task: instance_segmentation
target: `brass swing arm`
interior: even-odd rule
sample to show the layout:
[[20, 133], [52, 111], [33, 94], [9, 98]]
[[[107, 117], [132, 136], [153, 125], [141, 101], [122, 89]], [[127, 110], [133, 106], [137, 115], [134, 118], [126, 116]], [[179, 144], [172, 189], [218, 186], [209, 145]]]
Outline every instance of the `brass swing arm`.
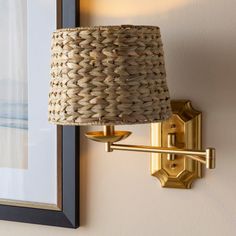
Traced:
[[106, 151], [111, 152], [114, 150], [127, 151], [147, 152], [154, 153], [169, 154], [184, 155], [192, 159], [200, 162], [206, 165], [206, 168], [210, 169], [214, 169], [215, 167], [215, 149], [213, 148], [208, 148], [204, 151], [205, 150], [190, 150], [186, 149], [170, 148], [166, 148], [150, 146], [135, 145], [115, 144], [111, 143], [107, 143], [106, 146]]
[[[184, 155], [192, 159], [200, 162], [206, 165], [206, 168], [210, 169], [214, 169], [216, 160], [215, 149], [213, 148], [208, 148], [205, 150], [199, 150], [181, 149], [173, 147], [159, 147], [151, 146], [135, 145], [119, 144], [115, 144], [109, 141], [105, 143], [107, 152], [112, 152], [113, 150], [128, 151], [146, 152], [151, 153], [172, 154], [180, 155]], [[105, 126], [104, 129], [104, 135], [106, 136], [110, 136], [114, 135], [114, 126]]]

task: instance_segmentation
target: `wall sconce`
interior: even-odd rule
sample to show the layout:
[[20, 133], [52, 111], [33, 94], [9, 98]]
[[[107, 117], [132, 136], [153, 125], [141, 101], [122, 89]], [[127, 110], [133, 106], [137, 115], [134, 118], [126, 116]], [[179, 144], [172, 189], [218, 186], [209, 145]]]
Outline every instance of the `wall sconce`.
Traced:
[[[52, 42], [51, 89], [49, 96], [49, 121], [55, 124], [64, 125], [103, 125], [105, 131], [89, 132], [85, 135], [92, 140], [105, 143], [106, 151], [111, 152], [116, 150], [127, 151], [148, 152], [152, 153], [151, 160], [151, 173], [160, 180], [163, 187], [190, 188], [193, 180], [201, 176], [201, 167], [204, 163], [208, 169], [215, 169], [215, 148], [209, 148], [201, 151], [201, 113], [192, 108], [190, 101], [184, 100], [170, 102], [169, 92], [167, 87], [163, 48], [159, 27], [149, 26], [137, 26], [123, 25], [119, 26], [85, 27], [58, 30], [54, 33]], [[152, 146], [130, 145], [116, 143], [130, 136], [131, 132], [125, 131], [115, 131], [114, 125], [133, 124], [143, 124], [151, 123]]]

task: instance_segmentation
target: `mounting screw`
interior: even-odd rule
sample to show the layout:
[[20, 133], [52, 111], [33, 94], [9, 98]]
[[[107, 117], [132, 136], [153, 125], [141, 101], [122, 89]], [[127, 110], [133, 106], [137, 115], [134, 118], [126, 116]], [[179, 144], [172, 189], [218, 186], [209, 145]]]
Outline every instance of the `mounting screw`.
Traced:
[[172, 169], [175, 169], [177, 165], [177, 164], [174, 163], [170, 165], [171, 170]]

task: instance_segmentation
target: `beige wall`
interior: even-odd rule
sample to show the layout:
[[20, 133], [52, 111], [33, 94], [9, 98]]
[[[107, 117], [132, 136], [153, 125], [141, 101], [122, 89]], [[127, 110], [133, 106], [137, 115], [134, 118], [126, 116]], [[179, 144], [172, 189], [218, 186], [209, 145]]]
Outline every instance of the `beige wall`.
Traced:
[[[204, 144], [217, 147], [217, 169], [212, 171], [206, 171], [204, 178], [195, 182], [192, 190], [161, 189], [158, 181], [149, 175], [149, 155], [132, 153], [105, 153], [102, 145], [86, 141], [82, 134], [81, 169], [81, 210], [82, 226], [77, 230], [73, 230], [8, 222], [0, 222], [0, 235], [39, 236], [49, 236], [53, 235], [62, 236], [154, 236], [158, 235], [177, 236], [183, 235], [198, 236], [236, 236], [236, 138], [236, 110], [235, 105], [236, 95], [235, 91], [236, 85], [236, 0], [230, 0], [111, 0], [82, 0], [83, 18], [81, 23], [94, 25], [109, 24], [147, 24], [160, 26], [164, 43], [168, 78], [172, 98], [182, 98], [191, 99], [196, 107], [204, 112]], [[149, 144], [149, 125], [126, 127], [135, 133], [128, 142], [144, 144]]]

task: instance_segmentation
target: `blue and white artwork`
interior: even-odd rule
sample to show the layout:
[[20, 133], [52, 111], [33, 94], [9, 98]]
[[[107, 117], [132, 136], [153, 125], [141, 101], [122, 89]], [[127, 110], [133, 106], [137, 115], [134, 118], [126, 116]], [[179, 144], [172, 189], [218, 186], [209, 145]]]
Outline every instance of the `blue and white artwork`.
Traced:
[[10, 200], [14, 205], [19, 204], [27, 207], [31, 207], [37, 203], [46, 208], [52, 205], [55, 206], [58, 202], [57, 196], [58, 192], [57, 137], [57, 127], [48, 123], [48, 98], [50, 62], [50, 49], [51, 33], [56, 29], [56, 0], [0, 0], [0, 205], [8, 203]]
[[1, 37], [0, 42], [0, 50], [1, 54], [0, 61], [0, 167], [17, 168], [26, 169], [28, 165], [28, 107], [27, 58], [27, 1], [23, 0], [8, 0], [6, 1], [0, 0], [0, 33]]

